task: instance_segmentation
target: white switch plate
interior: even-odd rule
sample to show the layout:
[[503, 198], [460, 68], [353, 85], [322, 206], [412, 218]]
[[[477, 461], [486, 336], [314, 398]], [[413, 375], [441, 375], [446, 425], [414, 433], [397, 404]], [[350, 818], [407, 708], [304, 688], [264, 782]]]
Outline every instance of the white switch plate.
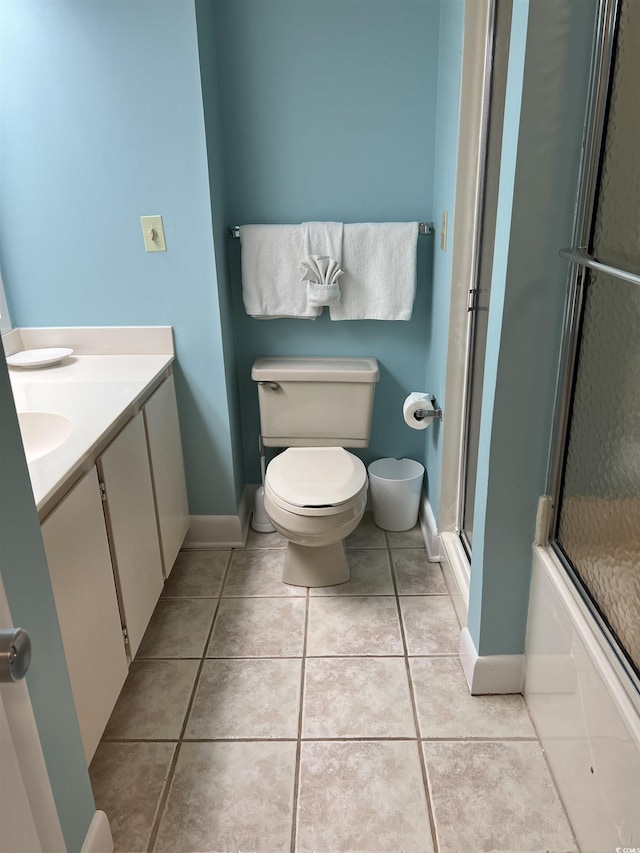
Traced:
[[162, 215], [155, 216], [141, 216], [141, 223], [143, 232], [144, 242], [146, 252], [166, 251], [166, 245], [162, 220]]
[[443, 211], [441, 219], [440, 240], [440, 248], [444, 251], [446, 251], [447, 239], [448, 215], [448, 211]]

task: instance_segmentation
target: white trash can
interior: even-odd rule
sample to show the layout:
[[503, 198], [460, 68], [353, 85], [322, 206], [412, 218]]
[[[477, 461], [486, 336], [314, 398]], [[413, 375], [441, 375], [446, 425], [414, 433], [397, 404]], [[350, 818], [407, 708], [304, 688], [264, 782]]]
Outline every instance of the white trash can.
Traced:
[[387, 531], [403, 531], [413, 528], [417, 522], [422, 484], [425, 469], [419, 462], [409, 459], [382, 458], [373, 462], [368, 467], [369, 479], [374, 519], [377, 526]]

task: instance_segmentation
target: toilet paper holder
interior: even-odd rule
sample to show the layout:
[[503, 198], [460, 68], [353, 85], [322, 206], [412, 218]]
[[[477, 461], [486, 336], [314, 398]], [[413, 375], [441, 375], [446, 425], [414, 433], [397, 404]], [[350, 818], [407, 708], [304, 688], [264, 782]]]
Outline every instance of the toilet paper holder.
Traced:
[[433, 409], [416, 409], [413, 415], [416, 420], [420, 421], [431, 418], [435, 418], [442, 419], [442, 409], [436, 405], [436, 399], [434, 395], [428, 395], [433, 406]]

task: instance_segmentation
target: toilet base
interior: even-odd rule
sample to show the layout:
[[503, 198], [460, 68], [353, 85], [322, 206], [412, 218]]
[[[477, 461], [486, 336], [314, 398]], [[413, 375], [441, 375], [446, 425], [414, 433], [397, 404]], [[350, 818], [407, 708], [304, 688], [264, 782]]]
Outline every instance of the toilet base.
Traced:
[[336, 543], [324, 546], [312, 547], [297, 544], [290, 541], [288, 544], [283, 575], [283, 582], [292, 585], [316, 588], [336, 585], [344, 583], [350, 580], [350, 569], [344, 541], [340, 540]]

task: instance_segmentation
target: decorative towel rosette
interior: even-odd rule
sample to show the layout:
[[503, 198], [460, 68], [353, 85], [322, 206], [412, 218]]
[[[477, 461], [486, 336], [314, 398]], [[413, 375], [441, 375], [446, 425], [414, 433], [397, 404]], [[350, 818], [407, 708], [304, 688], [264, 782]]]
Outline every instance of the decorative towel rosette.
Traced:
[[301, 263], [300, 269], [303, 274], [300, 282], [307, 282], [307, 300], [309, 306], [325, 306], [339, 305], [341, 296], [338, 280], [344, 273], [339, 264], [329, 256], [321, 255], [311, 255]]

